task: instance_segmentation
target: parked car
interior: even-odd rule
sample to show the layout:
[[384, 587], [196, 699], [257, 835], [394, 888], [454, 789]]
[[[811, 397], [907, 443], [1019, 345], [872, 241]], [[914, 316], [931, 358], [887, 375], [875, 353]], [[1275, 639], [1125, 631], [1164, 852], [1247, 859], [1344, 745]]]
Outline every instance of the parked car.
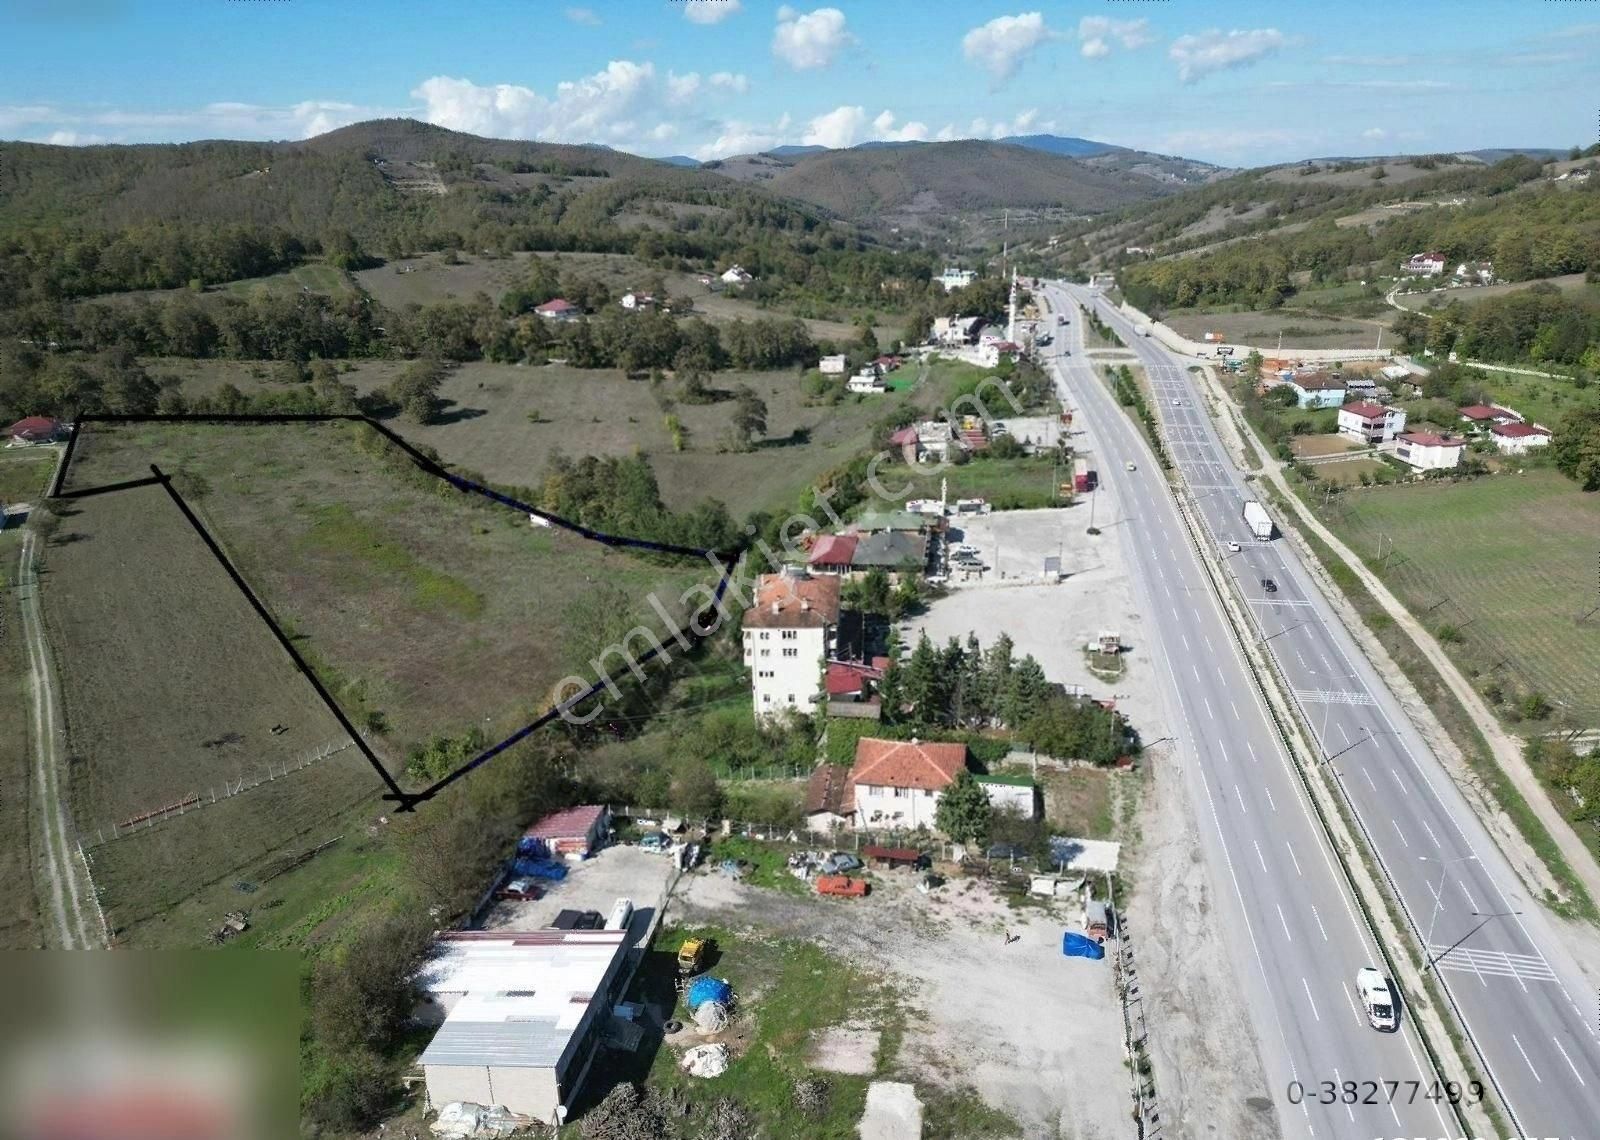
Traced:
[[543, 889], [534, 878], [520, 877], [509, 881], [495, 891], [495, 898], [501, 900], [528, 901], [536, 900], [542, 897]]
[[581, 911], [568, 909], [560, 911], [551, 925], [553, 929], [570, 930], [595, 930], [603, 928], [605, 919], [598, 911]]
[[863, 865], [862, 861], [852, 854], [845, 852], [835, 852], [820, 864], [820, 873], [832, 875], [844, 873], [860, 869]]
[[1278, 588], [1274, 578], [1261, 578], [1261, 585], [1264, 591], [1268, 593], [1276, 593]]
[[1227, 548], [1230, 553], [1236, 553], [1241, 551], [1241, 545], [1236, 541], [1229, 541], [1227, 544]]
[[655, 832], [644, 835], [639, 839], [638, 844], [643, 849], [656, 852], [665, 852], [670, 849], [672, 843], [669, 837], [663, 833]]

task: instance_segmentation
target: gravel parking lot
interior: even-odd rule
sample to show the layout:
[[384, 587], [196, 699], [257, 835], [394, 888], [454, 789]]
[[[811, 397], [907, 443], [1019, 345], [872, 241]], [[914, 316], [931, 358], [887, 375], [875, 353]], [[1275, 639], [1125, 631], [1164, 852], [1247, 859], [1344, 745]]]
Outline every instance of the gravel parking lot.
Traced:
[[[1164, 734], [1153, 662], [1142, 620], [1134, 604], [1111, 518], [1097, 518], [1102, 535], [1088, 536], [1089, 507], [1079, 504], [1071, 508], [1004, 512], [953, 520], [951, 543], [975, 545], [991, 570], [969, 582], [952, 581], [950, 593], [902, 625], [902, 638], [912, 645], [924, 629], [937, 645], [975, 632], [986, 648], [1002, 631], [1013, 639], [1016, 655], [1032, 654], [1049, 679], [1103, 698], [1114, 696], [1146, 741]], [[1084, 644], [1104, 629], [1120, 634], [1126, 672], [1114, 681], [1098, 677], [1089, 671]], [[1042, 580], [1044, 558], [1060, 556], [1064, 579], [1051, 585]]]
[[608, 917], [618, 898], [631, 899], [636, 912], [631, 927], [637, 937], [643, 935], [675, 872], [671, 857], [632, 846], [618, 845], [604, 848], [596, 855], [580, 863], [568, 863], [569, 873], [563, 881], [544, 884], [549, 888], [542, 898], [530, 901], [502, 901], [493, 905], [483, 920], [483, 929], [523, 931], [547, 928], [562, 909], [592, 910]]

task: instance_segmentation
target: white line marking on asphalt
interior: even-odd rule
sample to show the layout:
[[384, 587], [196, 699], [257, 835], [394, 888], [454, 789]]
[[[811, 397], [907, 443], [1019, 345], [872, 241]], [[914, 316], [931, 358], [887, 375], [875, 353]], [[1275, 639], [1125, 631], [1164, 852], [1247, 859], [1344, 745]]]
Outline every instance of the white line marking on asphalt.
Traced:
[[1317, 907], [1314, 904], [1312, 907], [1313, 915], [1325, 942], [1329, 940], [1324, 927]]
[[1466, 887], [1464, 883], [1458, 883], [1463, 893], [1467, 899], [1470, 909], [1475, 911], [1478, 909], [1475, 901]]
[[1365, 1028], [1367, 1024], [1358, 1007], [1349, 988], [1348, 983], [1341, 981], [1341, 985], [1344, 991], [1358, 1024]]
[[1245, 812], [1245, 814], [1248, 814], [1248, 810], [1245, 804], [1244, 799], [1238, 785], [1235, 784], [1236, 797], [1238, 801], [1241, 811]]
[[1377, 793], [1376, 785], [1367, 769], [1364, 766], [1361, 770], [1364, 777], [1365, 777], [1375, 793]]
[[1555, 1044], [1579, 1081], [1581, 1085], [1586, 1086], [1586, 1082], [1579, 1072], [1564, 1048], [1557, 1038], [1551, 1037]]
[[1194, 673], [1197, 683], [1200, 682], [1200, 677], [1197, 666], [1192, 663], [1192, 670]]
[[[1335, 1083], [1336, 1087], [1342, 1087], [1343, 1083], [1342, 1078], [1337, 1067], [1333, 1069], [1335, 1077]], [[1348, 1102], [1346, 1104], [1347, 1112], [1351, 1121], [1354, 1121], [1353, 1109]]]
[[1288, 850], [1296, 870], [1298, 876], [1303, 877], [1303, 873], [1294, 852], [1292, 845], [1285, 839], [1285, 845]]
[[1308, 982], [1302, 976], [1302, 984], [1315, 1018], [1320, 1022], [1320, 1015], [1317, 1010], [1315, 1002], [1310, 990]]
[[1287, 941], [1293, 942], [1292, 934], [1289, 929], [1281, 905], [1275, 904], [1278, 913], [1280, 918], [1280, 922], [1283, 927]]
[[1185, 634], [1179, 633], [1185, 647], [1186, 653], [1192, 653]]
[[1514, 1032], [1511, 1035], [1512, 1039], [1537, 1081], [1542, 1084], [1542, 1079], [1532, 1064]]
[[1263, 786], [1263, 789], [1268, 799], [1269, 805], [1274, 812], [1276, 811], [1275, 802], [1274, 802], [1269, 788]]
[[1267, 870], [1263, 855], [1258, 841], [1253, 841], [1253, 845], [1258, 856], [1258, 859], [1262, 865], [1263, 871]]
[[1215, 719], [1213, 711], [1209, 703], [1208, 698], [1203, 695], [1202, 699], [1209, 718], [1214, 720]]
[[1391, 823], [1405, 846], [1409, 849], [1409, 843], [1399, 828], [1397, 823], [1391, 818]]
[[1239, 721], [1241, 719], [1235, 703], [1234, 703], [1230, 697], [1230, 707], [1232, 710], [1235, 721]]
[[1205, 641], [1208, 649], [1215, 657], [1215, 650], [1210, 640], [1208, 635], [1205, 635]]
[[1411, 794], [1405, 782], [1400, 777], [1397, 771], [1391, 768], [1391, 774], [1394, 780], [1400, 788], [1403, 794], [1409, 797]]
[[1336, 721], [1333, 727], [1339, 734], [1343, 743], [1349, 745], [1351, 742], [1343, 727], [1338, 723]]
[[1422, 825], [1427, 832], [1430, 838], [1434, 843], [1436, 847], [1441, 847], [1440, 843], [1428, 824], [1423, 819]]

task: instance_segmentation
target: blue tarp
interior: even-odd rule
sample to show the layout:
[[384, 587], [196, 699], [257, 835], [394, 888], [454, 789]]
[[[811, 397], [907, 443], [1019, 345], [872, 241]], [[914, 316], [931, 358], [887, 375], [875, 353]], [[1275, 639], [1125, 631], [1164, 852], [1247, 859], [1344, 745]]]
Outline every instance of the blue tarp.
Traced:
[[1062, 950], [1063, 954], [1070, 957], [1078, 956], [1096, 960], [1105, 958], [1105, 950], [1099, 942], [1085, 935], [1069, 931], [1063, 934]]
[[517, 848], [518, 855], [542, 858], [548, 856], [549, 852], [545, 840], [538, 838], [525, 836], [519, 842]]
[[689, 985], [686, 995], [686, 1002], [691, 1013], [707, 1001], [716, 1001], [725, 1006], [729, 1006], [732, 993], [731, 985], [726, 980], [705, 976], [696, 979]]
[[539, 859], [520, 858], [513, 861], [512, 868], [516, 875], [552, 880], [563, 880], [567, 874], [567, 868], [562, 863]]

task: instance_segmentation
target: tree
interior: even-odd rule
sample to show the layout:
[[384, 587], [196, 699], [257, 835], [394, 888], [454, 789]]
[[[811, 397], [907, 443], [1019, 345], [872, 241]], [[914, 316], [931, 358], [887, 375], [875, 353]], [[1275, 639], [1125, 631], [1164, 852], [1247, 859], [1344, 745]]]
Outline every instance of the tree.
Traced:
[[969, 770], [963, 769], [952, 783], [946, 787], [940, 795], [936, 806], [935, 819], [936, 826], [954, 841], [961, 843], [982, 843], [988, 835], [993, 811], [987, 792]]
[[946, 688], [942, 674], [940, 656], [924, 631], [910, 656], [905, 669], [905, 696], [914, 720], [924, 723], [936, 723], [941, 710], [945, 705]]
[[710, 765], [700, 757], [684, 756], [674, 770], [669, 793], [669, 805], [688, 816], [710, 819], [720, 815], [723, 803], [723, 792]]
[[388, 387], [388, 398], [409, 418], [420, 424], [434, 423], [443, 406], [437, 392], [445, 373], [445, 365], [439, 358], [430, 356], [417, 360], [407, 367]]
[[1558, 469], [1564, 474], [1577, 481], [1584, 491], [1600, 491], [1600, 403], [1591, 405], [1568, 412], [1549, 444], [1549, 450]]
[[767, 428], [767, 404], [747, 385], [740, 385], [735, 391], [735, 407], [732, 426], [738, 451], [751, 451], [755, 436], [766, 434]]
[[1041, 667], [1035, 659], [1028, 655], [1011, 670], [1006, 689], [1001, 698], [1000, 715], [1005, 724], [1016, 730], [1031, 718], [1040, 708], [1050, 692], [1049, 684]]

